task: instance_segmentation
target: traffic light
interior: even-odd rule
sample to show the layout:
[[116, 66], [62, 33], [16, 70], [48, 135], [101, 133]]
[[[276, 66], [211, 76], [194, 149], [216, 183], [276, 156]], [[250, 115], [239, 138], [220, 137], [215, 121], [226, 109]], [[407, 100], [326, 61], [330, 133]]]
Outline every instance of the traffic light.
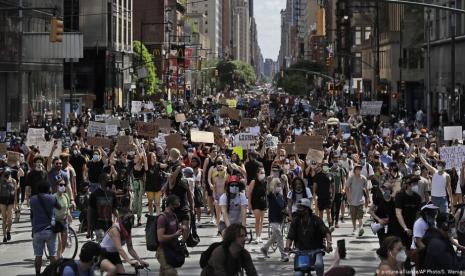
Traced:
[[217, 70], [215, 70], [215, 77], [218, 77], [219, 75], [219, 71]]
[[401, 81], [401, 91], [405, 91], [406, 89], [406, 82], [405, 81]]
[[51, 28], [49, 40], [53, 43], [56, 42], [62, 42], [63, 38], [64, 26], [63, 21], [58, 19], [57, 17], [52, 17], [51, 24]]

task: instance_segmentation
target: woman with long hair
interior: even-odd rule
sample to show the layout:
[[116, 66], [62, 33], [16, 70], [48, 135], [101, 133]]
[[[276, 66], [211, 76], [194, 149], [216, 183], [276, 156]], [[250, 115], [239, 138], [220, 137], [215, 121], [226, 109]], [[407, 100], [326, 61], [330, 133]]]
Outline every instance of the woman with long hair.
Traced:
[[2, 225], [4, 237], [3, 242], [5, 243], [11, 239], [11, 235], [10, 233], [12, 225], [12, 221], [13, 209], [16, 209], [16, 199], [18, 187], [18, 184], [16, 180], [12, 178], [10, 169], [6, 168], [1, 175], [0, 182], [0, 207], [2, 218]]
[[297, 212], [297, 203], [300, 199], [305, 198], [312, 200], [312, 194], [309, 188], [305, 187], [305, 185], [303, 179], [299, 177], [297, 177], [292, 180], [291, 185], [291, 189], [288, 194], [287, 196], [288, 200], [288, 209], [289, 217], [292, 218], [293, 214]]
[[407, 257], [405, 249], [400, 238], [396, 236], [390, 236], [383, 240], [381, 247], [376, 251], [381, 260], [377, 270], [377, 275], [404, 275], [403, 268], [403, 263], [406, 261]]
[[145, 150], [137, 145], [135, 145], [134, 167], [132, 173], [133, 177], [132, 182], [132, 192], [133, 196], [132, 205], [132, 210], [137, 216], [137, 226], [141, 226], [142, 206], [142, 199], [144, 192], [145, 173], [148, 169], [147, 156], [146, 158]]
[[146, 177], [145, 190], [147, 194], [148, 202], [148, 210], [150, 215], [152, 215], [154, 211], [154, 204], [155, 206], [155, 210], [156, 214], [160, 214], [161, 192], [163, 185], [164, 180], [162, 176], [162, 170], [168, 166], [157, 161], [157, 156], [154, 152], [150, 152], [147, 156], [147, 161], [148, 167], [146, 171]]
[[249, 204], [254, 213], [255, 219], [255, 231], [256, 237], [255, 244], [261, 243], [261, 234], [263, 226], [264, 215], [267, 208], [267, 183], [266, 178], [265, 171], [263, 167], [259, 168], [256, 176], [254, 180], [250, 184], [247, 190], [247, 197], [249, 201]]
[[227, 181], [226, 186], [225, 192], [220, 198], [219, 203], [221, 210], [221, 216], [219, 228], [220, 233], [222, 233], [224, 229], [232, 224], [241, 224], [244, 226], [246, 225], [247, 209], [247, 199], [244, 194], [245, 186], [238, 176], [230, 176]]
[[217, 156], [215, 159], [215, 166], [210, 170], [208, 180], [211, 185], [213, 192], [214, 203], [216, 216], [215, 217], [218, 226], [220, 218], [221, 211], [219, 203], [220, 198], [225, 191], [225, 184], [228, 177], [227, 168], [224, 163], [224, 160], [222, 156]]

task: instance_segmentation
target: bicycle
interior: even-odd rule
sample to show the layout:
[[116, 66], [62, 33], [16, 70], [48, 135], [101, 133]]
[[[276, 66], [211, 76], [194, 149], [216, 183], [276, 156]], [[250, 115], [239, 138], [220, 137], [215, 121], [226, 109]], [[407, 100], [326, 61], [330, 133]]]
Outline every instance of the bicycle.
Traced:
[[321, 257], [322, 259], [326, 252], [322, 249], [317, 249], [315, 250], [293, 250], [289, 251], [290, 254], [294, 254], [294, 276], [297, 276], [312, 275], [312, 271], [315, 271], [316, 267], [315, 268], [316, 256], [319, 254], [323, 255]]
[[140, 270], [144, 270], [146, 275], [151, 271], [148, 267], [141, 265], [131, 265], [135, 272], [133, 273], [126, 272], [124, 273], [118, 273], [115, 275], [124, 276], [137, 276], [141, 275], [140, 272]]
[[[74, 229], [69, 225], [68, 224], [67, 239], [67, 245], [65, 249], [62, 254], [62, 258], [70, 259], [74, 259], [76, 257], [78, 249], [78, 238]], [[57, 242], [57, 250], [59, 250], [61, 243], [61, 239], [59, 239], [59, 235], [61, 235], [61, 233], [57, 233], [56, 232], [58, 241]], [[44, 248], [44, 253], [48, 261], [49, 255], [47, 251], [47, 247]]]

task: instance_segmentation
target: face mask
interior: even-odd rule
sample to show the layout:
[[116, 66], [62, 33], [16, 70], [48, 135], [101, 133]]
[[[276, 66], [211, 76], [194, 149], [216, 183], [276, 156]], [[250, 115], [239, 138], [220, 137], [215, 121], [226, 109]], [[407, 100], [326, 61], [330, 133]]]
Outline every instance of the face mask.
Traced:
[[342, 156], [342, 158], [347, 158], [349, 156], [345, 153], [343, 153]]
[[426, 214], [425, 218], [428, 225], [435, 225], [435, 216], [427, 215]]
[[328, 172], [329, 171], [329, 167], [327, 166], [323, 166], [323, 168], [322, 168], [324, 172]]
[[282, 194], [283, 190], [283, 188], [281, 187], [275, 187], [275, 193], [277, 193]]
[[418, 170], [414, 172], [414, 175], [419, 176], [421, 175], [421, 171], [418, 171]]
[[35, 168], [36, 171], [41, 171], [42, 169], [42, 165], [37, 165]]
[[99, 161], [99, 155], [93, 155], [93, 156], [92, 160], [95, 161]]
[[231, 194], [235, 194], [239, 193], [239, 187], [235, 186], [231, 186], [230, 185], [229, 190]]
[[258, 179], [260, 180], [258, 181], [263, 181], [265, 179], [266, 175], [264, 174], [259, 174]]
[[383, 151], [382, 153], [383, 155], [387, 155], [389, 153], [387, 151]]
[[290, 160], [290, 165], [294, 166], [296, 163], [296, 161], [294, 160]]
[[407, 260], [407, 256], [405, 250], [401, 250], [396, 256], [396, 261], [399, 263], [403, 263]]
[[286, 170], [289, 170], [290, 169], [290, 165], [288, 164], [286, 164], [282, 167]]
[[282, 161], [286, 160], [285, 159], [284, 155], [283, 157], [282, 155], [279, 159]]
[[64, 193], [66, 191], [66, 187], [64, 186], [59, 186], [58, 189], [59, 192]]
[[437, 169], [441, 172], [444, 170], [443, 166], [438, 166]]
[[79, 151], [78, 153], [78, 150], [73, 150], [73, 155], [78, 155]]
[[366, 159], [361, 159], [361, 164], [364, 165], [366, 164]]
[[383, 198], [387, 201], [391, 198], [391, 194], [390, 191], [384, 191], [383, 194]]

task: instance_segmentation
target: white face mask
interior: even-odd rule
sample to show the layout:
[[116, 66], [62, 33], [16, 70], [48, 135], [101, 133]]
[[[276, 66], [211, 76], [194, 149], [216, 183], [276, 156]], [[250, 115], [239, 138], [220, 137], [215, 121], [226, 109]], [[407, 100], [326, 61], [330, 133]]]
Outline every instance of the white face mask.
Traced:
[[230, 185], [229, 190], [231, 194], [235, 194], [239, 193], [239, 187], [235, 186], [231, 186]]
[[382, 154], [384, 155], [388, 155], [388, 151], [383, 151]]
[[58, 191], [62, 193], [64, 193], [66, 190], [66, 186], [58, 186]]
[[342, 158], [347, 158], [349, 156], [345, 153], [343, 153], [342, 156]]
[[419, 176], [421, 175], [421, 171], [418, 170], [414, 172], [414, 175]]
[[437, 166], [437, 169], [441, 172], [442, 172], [444, 168], [442, 167], [444, 166]]
[[259, 181], [261, 181], [265, 179], [266, 175], [264, 174], [259, 174], [258, 177]]
[[293, 165], [293, 167], [296, 163], [296, 161], [294, 160], [290, 160], [290, 165]]
[[288, 164], [286, 164], [282, 167], [286, 170], [289, 170], [290, 169], [290, 165]]
[[275, 193], [277, 193], [282, 194], [283, 190], [283, 188], [281, 187], [275, 187]]
[[403, 263], [407, 260], [407, 256], [405, 250], [401, 250], [396, 256], [396, 261], [399, 263]]

